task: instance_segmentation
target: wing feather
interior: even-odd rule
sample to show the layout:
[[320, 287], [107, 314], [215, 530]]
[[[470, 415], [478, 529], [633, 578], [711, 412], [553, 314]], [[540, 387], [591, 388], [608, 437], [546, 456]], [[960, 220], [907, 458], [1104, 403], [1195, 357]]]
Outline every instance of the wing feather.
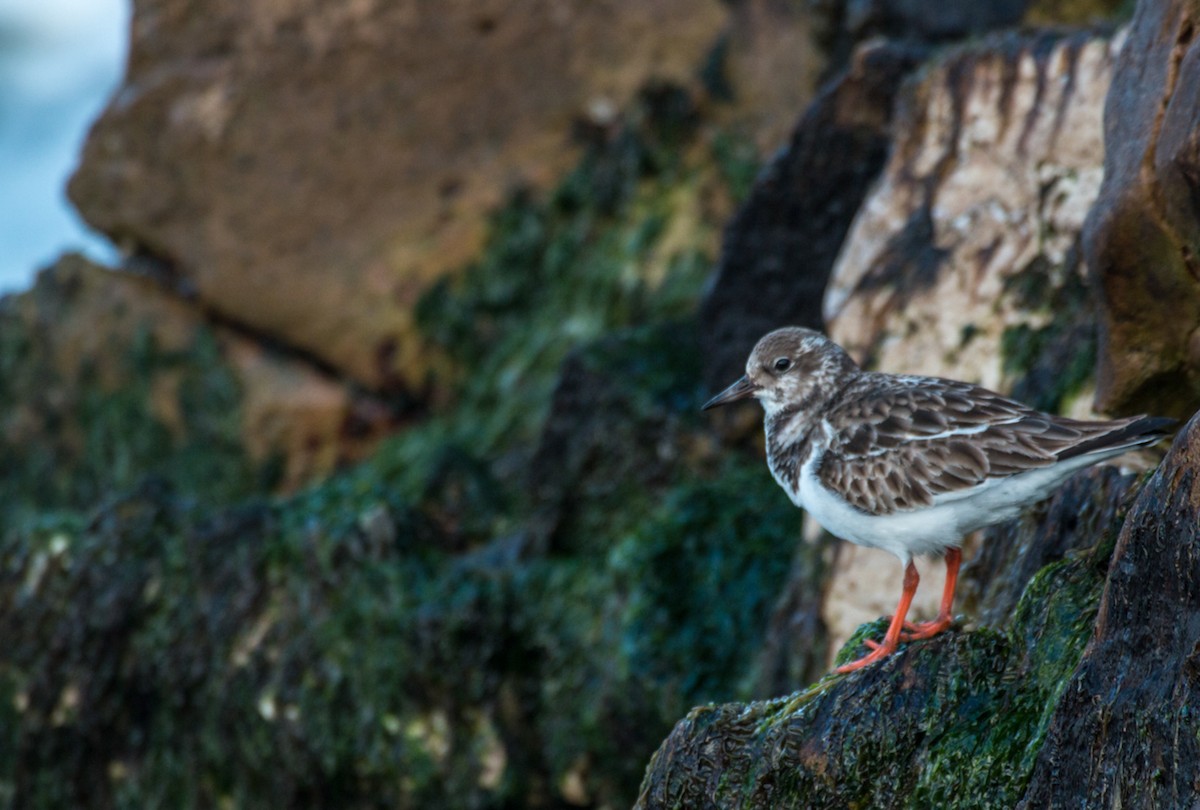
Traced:
[[856, 388], [846, 390], [826, 418], [835, 428], [816, 474], [825, 485], [842, 494], [851, 505], [875, 515], [932, 505], [936, 496], [977, 488], [989, 479], [1006, 477], [1052, 465], [1074, 448], [1109, 448], [1108, 433], [1114, 441], [1127, 436], [1138, 417], [1108, 422], [1085, 422], [1051, 416], [982, 388], [951, 380], [866, 374]]

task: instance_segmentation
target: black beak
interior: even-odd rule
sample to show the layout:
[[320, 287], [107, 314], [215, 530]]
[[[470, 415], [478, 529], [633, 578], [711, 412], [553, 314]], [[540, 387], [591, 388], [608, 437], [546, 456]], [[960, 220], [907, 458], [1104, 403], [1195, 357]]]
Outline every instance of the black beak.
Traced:
[[711, 399], [702, 406], [702, 410], [706, 410], [750, 397], [759, 390], [759, 386], [751, 382], [748, 376], [743, 376], [723, 391]]

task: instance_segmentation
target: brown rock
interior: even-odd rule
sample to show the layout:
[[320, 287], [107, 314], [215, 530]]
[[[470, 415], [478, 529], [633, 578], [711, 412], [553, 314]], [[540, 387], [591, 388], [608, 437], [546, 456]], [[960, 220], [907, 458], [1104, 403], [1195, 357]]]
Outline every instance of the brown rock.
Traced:
[[1200, 321], [1200, 216], [1200, 128], [1200, 45], [1194, 39], [1200, 20], [1200, 3], [1177, 0], [1170, 2], [1139, 2], [1129, 30], [1127, 43], [1118, 62], [1105, 113], [1105, 178], [1085, 229], [1084, 249], [1088, 267], [1101, 293], [1103, 320], [1099, 355], [1097, 405], [1102, 409], [1117, 412], [1151, 411], [1184, 417], [1200, 405], [1200, 360], [1192, 350], [1192, 336]]
[[0, 418], [0, 436], [16, 445], [40, 442], [83, 450], [85, 421], [79, 409], [85, 395], [107, 396], [132, 382], [131, 375], [147, 375], [148, 411], [179, 441], [190, 431], [192, 417], [209, 420], [225, 418], [221, 413], [186, 414], [180, 393], [183, 364], [196, 368], [195, 348], [206, 332], [213, 339], [217, 355], [211, 361], [227, 365], [238, 388], [243, 448], [251, 461], [281, 463], [279, 485], [288, 490], [331, 471], [338, 463], [365, 456], [392, 423], [391, 414], [373, 399], [352, 393], [346, 385], [314, 370], [309, 364], [271, 352], [229, 328], [211, 327], [197, 308], [165, 292], [154, 281], [100, 267], [77, 256], [67, 256], [41, 273], [32, 291], [3, 299], [3, 315], [12, 333], [20, 333], [25, 353], [13, 361], [21, 367], [5, 394], [16, 399]]
[[1022, 20], [1024, 24], [1034, 26], [1065, 25], [1092, 25], [1101, 24], [1127, 15], [1125, 0], [1032, 0], [1028, 5]]
[[1200, 419], [1197, 415], [1176, 438], [1171, 451], [1139, 495], [1121, 529], [1096, 620], [1095, 634], [1055, 710], [1022, 807], [1031, 809], [1072, 806], [1094, 808], [1140, 807], [1189, 808], [1200, 804], [1200, 697], [1196, 694], [1200, 660]]
[[771, 74], [773, 83], [750, 94], [752, 103], [799, 103], [815, 83], [802, 20], [770, 3], [739, 4], [736, 13], [718, 0], [505, 3], [497, 2], [388, 3], [323, 0], [209, 0], [139, 0], [135, 13], [130, 67], [125, 85], [94, 129], [69, 192], [86, 219], [126, 248], [165, 259], [182, 283], [223, 316], [314, 355], [370, 387], [419, 391], [439, 360], [415, 338], [411, 306], [430, 280], [469, 261], [480, 247], [487, 212], [517, 186], [546, 187], [573, 159], [570, 131], [582, 119], [605, 127], [648, 79], [693, 85], [699, 68], [735, 15], [728, 68], [735, 80], [754, 81]]
[[[994, 389], [1010, 390], [1016, 378], [1006, 363], [1006, 341], [1023, 329], [1034, 332], [1076, 316], [1051, 305], [1058, 291], [1082, 284], [1076, 259], [1078, 235], [1102, 175], [1101, 113], [1119, 43], [1093, 34], [1044, 34], [993, 38], [954, 52], [926, 71], [904, 96], [896, 128], [898, 136], [882, 179], [860, 211], [837, 262], [825, 296], [824, 311], [831, 335], [859, 359], [887, 371], [922, 373], [972, 380]], [[1066, 357], [1056, 357], [1060, 374]]]

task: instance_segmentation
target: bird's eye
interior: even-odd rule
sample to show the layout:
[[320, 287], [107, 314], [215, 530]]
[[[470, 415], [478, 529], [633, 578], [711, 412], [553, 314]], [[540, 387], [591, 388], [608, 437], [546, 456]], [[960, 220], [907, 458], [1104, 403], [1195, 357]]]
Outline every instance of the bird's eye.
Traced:
[[775, 370], [779, 372], [785, 372], [790, 367], [791, 363], [790, 359], [786, 357], [780, 357], [775, 360], [774, 365]]

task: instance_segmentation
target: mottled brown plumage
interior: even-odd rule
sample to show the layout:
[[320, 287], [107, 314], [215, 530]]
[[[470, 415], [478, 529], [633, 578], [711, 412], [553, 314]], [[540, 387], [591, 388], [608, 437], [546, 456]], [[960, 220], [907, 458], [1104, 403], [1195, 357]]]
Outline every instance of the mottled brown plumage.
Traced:
[[860, 373], [833, 401], [826, 417], [837, 429], [829, 441], [817, 475], [824, 485], [842, 494], [852, 506], [875, 516], [933, 505], [935, 496], [971, 489], [987, 481], [1050, 466], [1076, 455], [1086, 445], [1096, 449], [1130, 442], [1129, 428], [1145, 424], [1146, 416], [1103, 422], [1089, 422], [1048, 415], [979, 387], [953, 380]]

